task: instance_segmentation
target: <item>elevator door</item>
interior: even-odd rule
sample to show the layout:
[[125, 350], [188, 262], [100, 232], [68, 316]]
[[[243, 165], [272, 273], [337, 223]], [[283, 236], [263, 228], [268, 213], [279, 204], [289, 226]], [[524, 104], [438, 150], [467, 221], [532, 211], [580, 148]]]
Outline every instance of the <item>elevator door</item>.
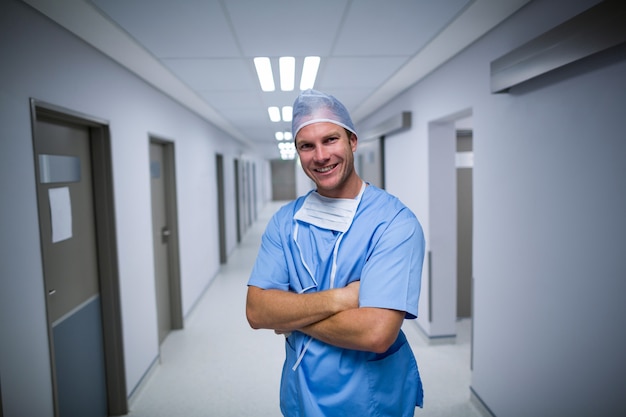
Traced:
[[37, 118], [35, 141], [36, 145], [38, 207], [45, 283], [47, 316], [50, 336], [53, 383], [57, 413], [62, 417], [71, 416], [98, 417], [107, 416], [106, 384], [97, 249], [89, 131], [87, 127], [75, 124]]

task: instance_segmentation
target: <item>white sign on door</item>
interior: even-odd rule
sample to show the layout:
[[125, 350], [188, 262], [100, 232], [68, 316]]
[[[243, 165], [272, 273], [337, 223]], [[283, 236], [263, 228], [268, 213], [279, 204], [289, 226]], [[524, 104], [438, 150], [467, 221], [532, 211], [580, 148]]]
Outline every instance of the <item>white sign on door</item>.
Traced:
[[68, 187], [63, 187], [59, 188], [53, 188], [49, 189], [49, 196], [51, 220], [52, 232], [52, 243], [63, 241], [72, 237], [72, 215], [70, 195]]

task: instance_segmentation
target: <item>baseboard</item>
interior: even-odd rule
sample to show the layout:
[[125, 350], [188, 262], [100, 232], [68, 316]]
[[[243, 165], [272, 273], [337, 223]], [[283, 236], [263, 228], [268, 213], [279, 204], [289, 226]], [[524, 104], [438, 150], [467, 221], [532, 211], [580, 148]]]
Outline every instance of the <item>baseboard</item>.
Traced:
[[457, 339], [456, 334], [445, 335], [431, 336], [427, 334], [420, 324], [415, 319], [409, 322], [413, 324], [418, 331], [417, 332], [424, 342], [428, 345], [444, 345], [455, 344]]
[[128, 398], [128, 407], [129, 411], [132, 410], [133, 405], [140, 395], [148, 382], [155, 373], [157, 369], [160, 364], [160, 356], [157, 356], [152, 362], [140, 380], [130, 394]]
[[472, 404], [476, 407], [483, 417], [496, 417], [494, 413], [490, 409], [470, 385], [470, 400]]

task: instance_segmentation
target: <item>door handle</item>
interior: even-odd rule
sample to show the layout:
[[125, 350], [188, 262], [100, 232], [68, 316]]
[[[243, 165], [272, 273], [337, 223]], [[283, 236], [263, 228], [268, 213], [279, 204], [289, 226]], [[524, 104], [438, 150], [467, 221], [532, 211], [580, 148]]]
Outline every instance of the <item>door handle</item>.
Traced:
[[161, 233], [162, 237], [162, 243], [167, 243], [171, 232], [165, 225], [162, 229]]

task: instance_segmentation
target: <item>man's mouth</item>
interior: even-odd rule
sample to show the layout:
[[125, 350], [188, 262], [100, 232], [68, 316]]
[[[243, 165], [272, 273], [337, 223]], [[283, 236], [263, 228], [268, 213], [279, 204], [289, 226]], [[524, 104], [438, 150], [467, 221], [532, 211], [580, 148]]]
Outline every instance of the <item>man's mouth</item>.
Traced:
[[337, 165], [338, 164], [333, 164], [335, 165], [328, 166], [321, 168], [314, 169], [316, 170], [314, 171], [321, 173], [325, 173], [330, 171], [336, 167]]

